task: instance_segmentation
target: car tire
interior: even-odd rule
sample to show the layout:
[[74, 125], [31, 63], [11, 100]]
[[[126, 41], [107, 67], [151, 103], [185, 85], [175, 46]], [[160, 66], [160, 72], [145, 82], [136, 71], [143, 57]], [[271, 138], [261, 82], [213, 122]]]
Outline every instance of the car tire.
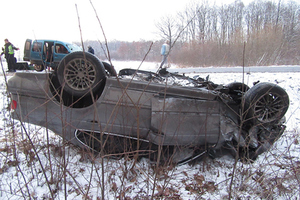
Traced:
[[59, 82], [65, 91], [75, 96], [83, 96], [89, 93], [93, 93], [97, 91], [101, 86], [104, 82], [106, 78], [106, 75], [103, 64], [93, 55], [87, 52], [73, 52], [64, 57], [59, 64], [57, 69], [57, 73]]
[[288, 108], [289, 104], [289, 99], [288, 95], [284, 89], [275, 84], [269, 83], [258, 83], [251, 88], [245, 93], [244, 98], [245, 103], [244, 110], [247, 122], [250, 122], [255, 125], [259, 125], [275, 123], [280, 121], [285, 114]]
[[110, 76], [117, 76], [117, 74], [113, 66], [112, 67], [109, 63], [105, 62], [102, 62], [103, 65], [105, 69], [107, 75]]
[[39, 72], [43, 71], [44, 70], [44, 66], [42, 65], [34, 65], [34, 69]]
[[243, 94], [249, 90], [250, 88], [249, 86], [243, 83], [239, 82], [232, 82], [227, 85], [228, 89], [228, 93], [237, 104], [240, 104], [242, 99]]

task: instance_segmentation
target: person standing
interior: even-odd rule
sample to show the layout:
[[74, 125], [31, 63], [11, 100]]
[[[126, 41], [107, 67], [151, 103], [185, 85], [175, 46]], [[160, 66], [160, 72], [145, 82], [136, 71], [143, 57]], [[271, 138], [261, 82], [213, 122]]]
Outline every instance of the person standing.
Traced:
[[88, 46], [88, 52], [92, 54], [94, 54], [94, 49], [90, 46]]
[[164, 66], [167, 67], [168, 61], [169, 50], [170, 50], [169, 40], [167, 40], [162, 46], [161, 50], [161, 54], [163, 57], [162, 63], [161, 63], [160, 67], [163, 68]]
[[8, 71], [6, 72], [14, 72], [16, 71], [15, 67], [16, 63], [16, 60], [14, 56], [14, 50], [19, 50], [19, 48], [17, 48], [12, 44], [10, 43], [8, 39], [6, 39], [4, 40], [5, 44], [3, 49], [2, 47], [3, 52], [0, 54], [3, 55], [4, 53], [8, 66]]

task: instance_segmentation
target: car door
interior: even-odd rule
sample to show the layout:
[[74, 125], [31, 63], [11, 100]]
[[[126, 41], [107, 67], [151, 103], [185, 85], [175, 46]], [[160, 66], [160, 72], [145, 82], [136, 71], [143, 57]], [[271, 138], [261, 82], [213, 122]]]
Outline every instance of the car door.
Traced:
[[59, 63], [66, 55], [70, 53], [67, 47], [61, 42], [55, 42], [54, 49], [54, 61], [55, 63]]
[[26, 39], [25, 45], [24, 48], [24, 55], [23, 60], [26, 61], [30, 61], [31, 48], [32, 40], [30, 39]]
[[40, 40], [37, 40], [33, 41], [30, 53], [30, 61], [33, 63], [39, 64], [43, 64], [44, 60], [45, 60], [44, 51], [44, 41]]

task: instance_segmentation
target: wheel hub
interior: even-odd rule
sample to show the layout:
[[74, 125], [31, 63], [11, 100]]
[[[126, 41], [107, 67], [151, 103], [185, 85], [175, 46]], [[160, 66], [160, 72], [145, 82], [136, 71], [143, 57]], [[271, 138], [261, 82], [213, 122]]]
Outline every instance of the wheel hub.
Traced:
[[77, 71], [77, 77], [81, 79], [84, 78], [86, 73], [81, 69], [78, 73]]
[[80, 58], [80, 60], [74, 60], [69, 62], [66, 67], [65, 72], [65, 80], [69, 87], [74, 89], [77, 90], [84, 90], [91, 86], [94, 83], [96, 74], [95, 71], [94, 66], [87, 62], [88, 61], [83, 62]]

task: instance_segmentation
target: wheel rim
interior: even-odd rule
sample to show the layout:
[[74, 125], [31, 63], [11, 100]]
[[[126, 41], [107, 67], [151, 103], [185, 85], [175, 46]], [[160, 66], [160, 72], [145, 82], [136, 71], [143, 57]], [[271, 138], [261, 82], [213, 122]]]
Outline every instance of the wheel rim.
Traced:
[[280, 95], [273, 93], [269, 93], [264, 95], [259, 99], [258, 100], [255, 105], [254, 110], [255, 115], [259, 121], [264, 122], [268, 122], [273, 120], [278, 117], [279, 114], [280, 116], [281, 111], [284, 107], [284, 103], [282, 97], [281, 99]]
[[42, 70], [42, 66], [40, 65], [35, 65], [34, 67], [36, 71], [41, 71]]
[[67, 85], [71, 88], [75, 90], [85, 90], [91, 87], [92, 87], [96, 80], [96, 71], [95, 67], [90, 61], [83, 59], [72, 59], [65, 67], [64, 74], [64, 78]]

